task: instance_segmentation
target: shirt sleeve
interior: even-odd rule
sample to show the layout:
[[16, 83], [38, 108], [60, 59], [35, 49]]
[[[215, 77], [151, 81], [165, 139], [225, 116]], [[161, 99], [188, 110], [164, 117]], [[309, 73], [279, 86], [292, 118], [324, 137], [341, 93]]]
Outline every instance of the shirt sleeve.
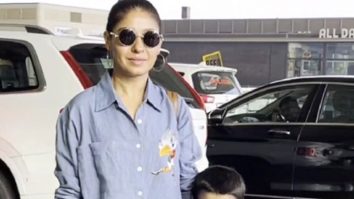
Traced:
[[56, 131], [57, 135], [56, 140], [56, 163], [55, 174], [59, 182], [59, 186], [55, 192], [55, 199], [82, 199], [81, 190], [79, 182], [77, 165], [77, 154], [76, 150], [78, 146], [78, 140], [74, 123], [69, 116], [69, 112], [66, 107], [59, 116], [56, 127]]
[[182, 191], [189, 191], [191, 188], [191, 184], [194, 178], [198, 171], [195, 165], [196, 161], [202, 157], [201, 149], [196, 136], [194, 133], [192, 119], [188, 106], [185, 101], [181, 98], [179, 98], [179, 111], [177, 120], [178, 124], [178, 128], [180, 145], [181, 149], [180, 156], [180, 185]]

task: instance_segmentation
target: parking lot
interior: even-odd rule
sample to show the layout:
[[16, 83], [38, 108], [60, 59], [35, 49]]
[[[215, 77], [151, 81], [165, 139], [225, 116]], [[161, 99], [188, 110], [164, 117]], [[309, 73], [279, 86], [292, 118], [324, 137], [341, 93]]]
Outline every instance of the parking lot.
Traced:
[[[350, 33], [354, 19], [265, 19], [253, 21], [244, 19], [226, 20], [163, 20], [164, 46], [155, 65], [161, 64], [161, 68], [148, 72], [154, 85], [159, 85], [172, 95], [171, 99], [181, 97], [187, 105], [193, 125], [193, 131], [203, 156], [194, 166], [199, 173], [211, 165], [225, 165], [236, 169], [244, 178], [246, 185], [246, 198], [321, 199], [354, 199], [354, 75], [353, 69], [354, 43], [351, 38], [337, 37], [326, 29], [326, 24], [331, 24], [339, 30]], [[0, 199], [51, 199], [59, 184], [54, 174], [56, 163], [55, 156], [56, 126], [58, 117], [67, 103], [79, 93], [96, 85], [104, 74], [112, 74], [112, 61], [101, 35], [85, 35], [81, 33], [67, 33], [63, 27], [57, 27], [61, 32], [55, 34], [44, 26], [0, 23], [0, 100], [1, 108], [0, 121]], [[216, 49], [220, 54], [218, 66], [205, 65], [201, 57]], [[75, 12], [71, 17], [78, 20]], [[221, 53], [225, 64], [221, 64]], [[178, 106], [174, 111], [179, 114]], [[161, 126], [157, 120], [156, 127]]]

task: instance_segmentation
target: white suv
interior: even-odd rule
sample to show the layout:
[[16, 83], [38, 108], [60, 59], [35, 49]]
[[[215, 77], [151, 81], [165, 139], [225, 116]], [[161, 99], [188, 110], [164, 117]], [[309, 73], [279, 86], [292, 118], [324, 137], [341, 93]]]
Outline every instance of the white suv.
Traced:
[[237, 70], [233, 68], [221, 66], [214, 66], [198, 64], [176, 63], [169, 63], [170, 67], [171, 66], [182, 75], [187, 82], [198, 92], [204, 101], [206, 107], [206, 111], [208, 112], [229, 101], [240, 95], [242, 92], [240, 84], [236, 77]]
[[[54, 191], [59, 185], [54, 175], [55, 161], [55, 124], [60, 111], [73, 96], [98, 82], [101, 76], [106, 70], [104, 66], [106, 62], [106, 51], [102, 38], [80, 38], [73, 36], [57, 36], [44, 29], [35, 26], [19, 25], [0, 25], [0, 102], [1, 106], [0, 123], [0, 199], [53, 199]], [[204, 151], [204, 157], [199, 163], [200, 170], [208, 166], [208, 162], [205, 155], [206, 127], [206, 117], [203, 103], [198, 95], [173, 69], [167, 67], [159, 74], [152, 74], [152, 79], [167, 88], [178, 92], [190, 104], [195, 131]]]

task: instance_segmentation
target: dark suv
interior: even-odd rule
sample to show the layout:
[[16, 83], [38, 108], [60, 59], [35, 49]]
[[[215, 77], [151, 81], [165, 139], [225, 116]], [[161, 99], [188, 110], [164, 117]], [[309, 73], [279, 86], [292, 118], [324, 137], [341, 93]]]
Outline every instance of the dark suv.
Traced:
[[319, 76], [316, 77], [305, 77], [283, 80], [266, 85], [243, 95], [235, 99], [209, 114], [208, 135], [208, 149], [207, 154], [210, 164], [221, 164], [234, 167], [242, 174], [246, 183], [248, 198], [311, 198], [354, 199], [354, 77], [350, 76], [333, 77]]

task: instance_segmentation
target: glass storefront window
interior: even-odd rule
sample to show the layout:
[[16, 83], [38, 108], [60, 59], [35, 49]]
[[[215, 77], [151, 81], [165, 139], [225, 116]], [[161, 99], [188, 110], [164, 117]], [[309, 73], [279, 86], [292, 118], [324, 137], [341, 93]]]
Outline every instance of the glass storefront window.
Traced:
[[326, 58], [329, 59], [354, 59], [354, 43], [328, 43], [327, 45], [326, 54]]
[[293, 58], [312, 59], [320, 59], [323, 57], [323, 53], [324, 45], [320, 43], [289, 43], [288, 48], [288, 58]]
[[320, 75], [321, 69], [321, 60], [316, 60], [298, 59], [288, 59], [288, 64], [287, 77], [306, 76]]
[[328, 75], [354, 75], [354, 43], [329, 43], [327, 44], [326, 53], [326, 67], [325, 74]]
[[334, 60], [327, 60], [326, 65], [326, 72], [325, 70], [326, 75], [354, 75], [354, 60], [352, 61]]
[[324, 45], [319, 43], [289, 43], [288, 50], [288, 60], [287, 77], [304, 76], [308, 76], [317, 75], [321, 74], [321, 64], [323, 56], [323, 51]]

